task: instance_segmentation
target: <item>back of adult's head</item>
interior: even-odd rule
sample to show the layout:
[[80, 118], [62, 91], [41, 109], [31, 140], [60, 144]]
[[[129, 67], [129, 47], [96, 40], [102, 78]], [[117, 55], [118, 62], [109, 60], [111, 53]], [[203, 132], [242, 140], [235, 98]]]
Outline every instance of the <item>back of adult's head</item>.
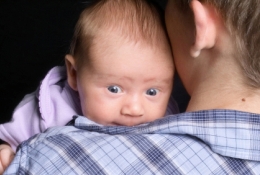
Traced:
[[[198, 0], [202, 3], [207, 3], [208, 5], [212, 5], [216, 8], [217, 12], [221, 14], [226, 26], [228, 29], [234, 40], [237, 52], [235, 56], [241, 67], [241, 69], [247, 80], [245, 83], [252, 87], [259, 88], [260, 86], [260, 39], [260, 0]], [[179, 7], [183, 12], [187, 11], [189, 9], [189, 3], [193, 0], [174, 0]]]

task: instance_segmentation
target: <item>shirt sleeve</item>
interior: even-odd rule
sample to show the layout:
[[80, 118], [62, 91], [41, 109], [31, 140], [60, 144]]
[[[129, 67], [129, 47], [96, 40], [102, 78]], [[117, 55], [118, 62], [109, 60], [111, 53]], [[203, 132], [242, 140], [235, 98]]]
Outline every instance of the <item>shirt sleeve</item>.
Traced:
[[25, 96], [23, 100], [20, 102], [16, 108], [13, 113], [12, 119], [10, 122], [6, 123], [0, 125], [0, 139], [10, 144], [13, 150], [15, 151], [17, 146], [23, 141], [34, 135], [43, 131], [46, 129], [43, 124], [43, 120], [39, 112], [38, 101], [36, 94], [38, 92], [34, 92]]

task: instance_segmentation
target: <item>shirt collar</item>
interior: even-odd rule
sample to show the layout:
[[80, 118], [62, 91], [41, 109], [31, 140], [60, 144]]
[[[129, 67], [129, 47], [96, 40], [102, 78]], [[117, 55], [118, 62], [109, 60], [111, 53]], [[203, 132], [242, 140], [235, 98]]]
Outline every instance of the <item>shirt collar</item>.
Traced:
[[84, 117], [80, 116], [75, 120], [75, 127], [90, 131], [99, 132], [109, 134], [150, 134], [154, 133], [159, 134], [179, 134], [188, 135], [192, 137], [195, 137], [202, 141], [212, 149], [216, 153], [225, 156], [242, 159], [260, 161], [260, 115], [258, 114], [244, 112], [232, 110], [206, 110], [202, 111], [190, 112], [167, 116], [161, 119], [148, 123], [132, 127], [120, 126], [102, 126]]

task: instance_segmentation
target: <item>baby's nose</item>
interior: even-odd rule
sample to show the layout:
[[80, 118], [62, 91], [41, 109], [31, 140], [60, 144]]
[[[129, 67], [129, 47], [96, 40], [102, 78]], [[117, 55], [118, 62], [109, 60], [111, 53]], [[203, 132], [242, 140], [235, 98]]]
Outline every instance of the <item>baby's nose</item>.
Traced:
[[126, 100], [123, 106], [122, 105], [121, 113], [124, 115], [135, 117], [140, 117], [144, 115], [144, 111], [143, 104], [141, 100], [142, 99], [136, 98], [138, 97], [134, 97], [131, 99]]

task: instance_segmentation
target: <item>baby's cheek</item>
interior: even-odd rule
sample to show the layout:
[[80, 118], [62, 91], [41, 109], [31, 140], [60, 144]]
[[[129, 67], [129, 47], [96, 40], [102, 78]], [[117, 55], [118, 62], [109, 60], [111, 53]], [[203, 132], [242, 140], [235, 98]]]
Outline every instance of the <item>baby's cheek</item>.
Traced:
[[166, 110], [164, 106], [159, 107], [158, 105], [158, 107], [154, 107], [149, 109], [147, 112], [148, 120], [151, 121], [164, 117], [165, 113]]
[[85, 112], [85, 116], [89, 119], [97, 123], [104, 125], [106, 125], [111, 122], [113, 114], [110, 113], [114, 110], [113, 109], [109, 109], [104, 106], [100, 105], [96, 106], [91, 105], [91, 106], [86, 107], [85, 110], [86, 108]]

